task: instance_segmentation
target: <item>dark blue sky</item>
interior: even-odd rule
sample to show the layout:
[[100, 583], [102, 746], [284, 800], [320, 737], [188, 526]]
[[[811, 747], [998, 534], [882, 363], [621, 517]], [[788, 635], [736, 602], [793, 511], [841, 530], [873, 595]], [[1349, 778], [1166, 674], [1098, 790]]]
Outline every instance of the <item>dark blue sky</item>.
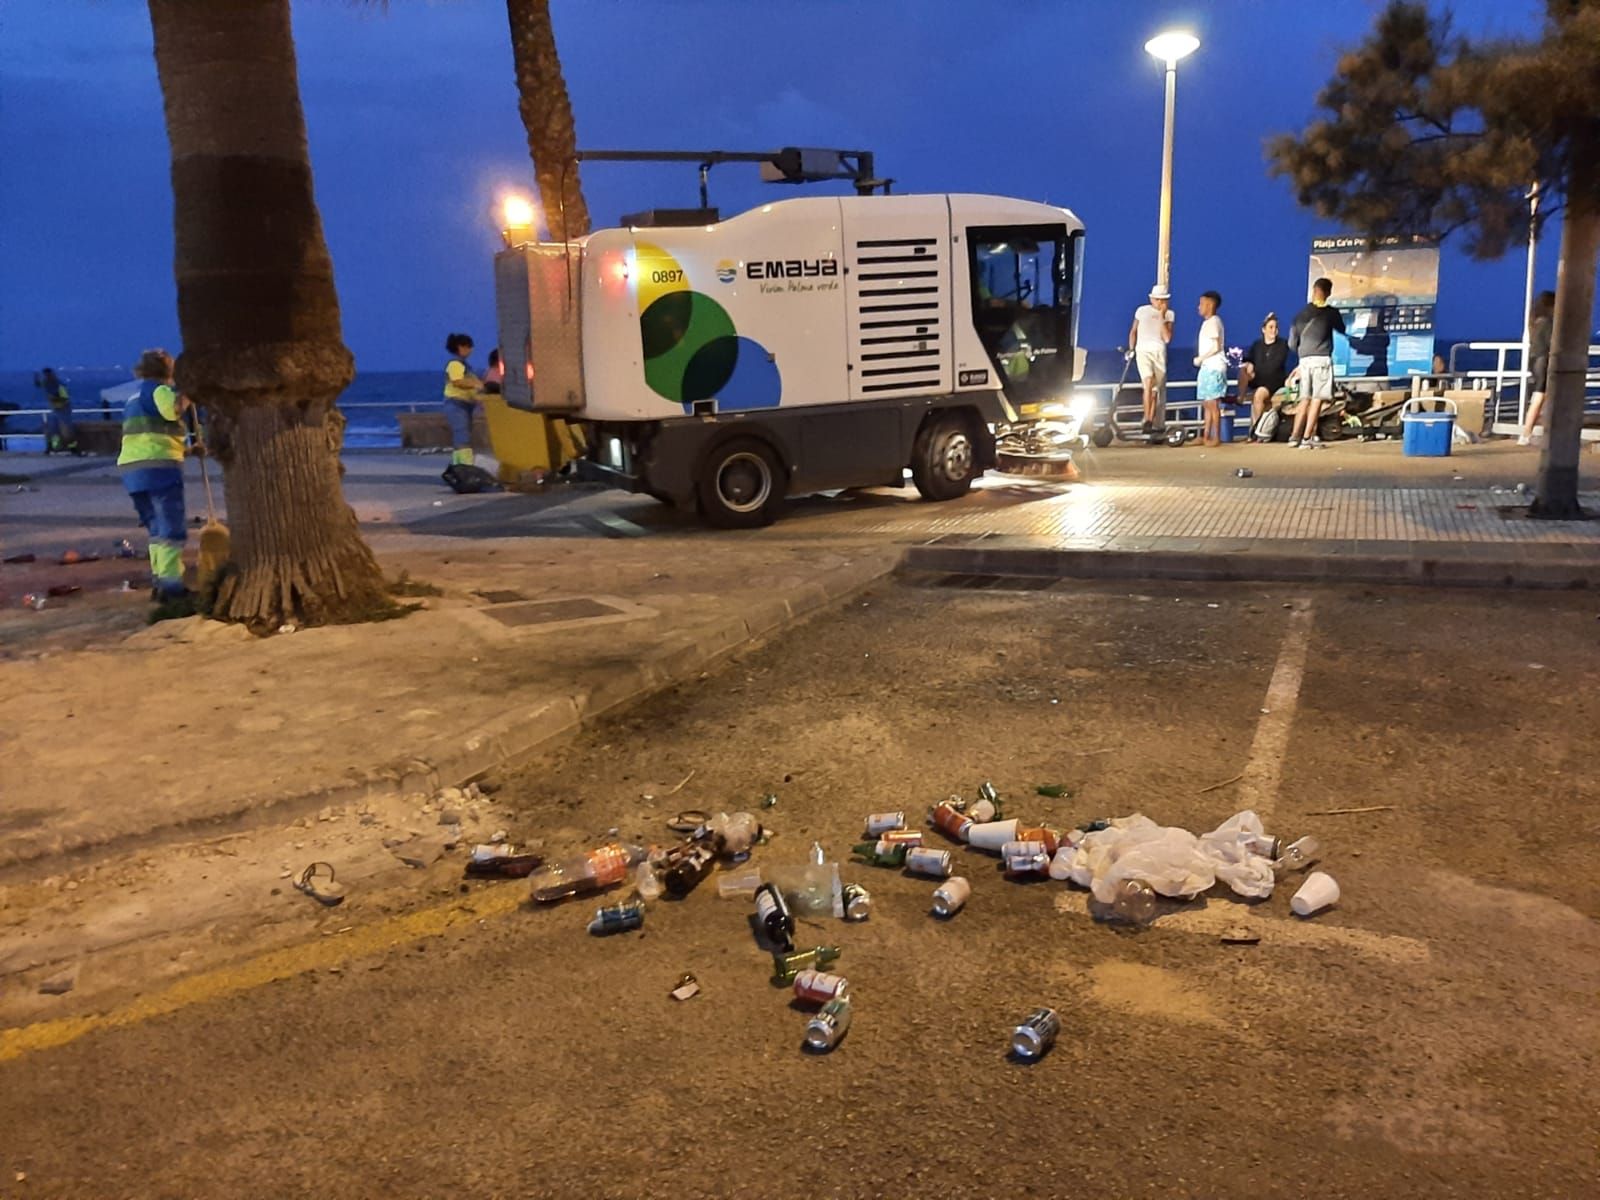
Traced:
[[[1193, 335], [1193, 295], [1208, 287], [1223, 292], [1231, 342], [1245, 341], [1266, 309], [1293, 310], [1303, 301], [1310, 236], [1333, 231], [1296, 208], [1286, 184], [1266, 177], [1260, 146], [1269, 133], [1303, 125], [1341, 47], [1359, 38], [1380, 6], [1375, 0], [872, 0], [554, 0], [555, 19], [583, 146], [760, 149], [792, 144], [871, 148], [899, 191], [982, 191], [1070, 206], [1088, 227], [1083, 336], [1092, 348], [1117, 344], [1153, 275], [1161, 125], [1161, 71], [1141, 44], [1166, 24], [1191, 26], [1204, 44], [1179, 72], [1173, 275], [1182, 342]], [[461, 327], [492, 345], [492, 194], [505, 183], [532, 181], [516, 101], [503, 5], [490, 0], [392, 0], [385, 6], [321, 0], [293, 5], [319, 202], [337, 272], [347, 340], [364, 369], [435, 367], [446, 331]], [[177, 346], [167, 152], [147, 14], [136, 0], [14, 0], [0, 8], [0, 353], [0, 368], [128, 363], [144, 345]], [[1513, 338], [1520, 332], [1522, 257], [1484, 266], [1446, 250], [1438, 322], [1444, 335]], [[597, 225], [635, 208], [695, 202], [693, 169], [589, 165], [584, 182]], [[1458, 25], [1467, 32], [1519, 33], [1536, 28], [1538, 0], [1454, 0]], [[754, 169], [728, 165], [712, 173], [712, 199], [726, 214], [794, 192], [757, 182]], [[1555, 230], [1541, 251], [1541, 286], [1554, 283]]]

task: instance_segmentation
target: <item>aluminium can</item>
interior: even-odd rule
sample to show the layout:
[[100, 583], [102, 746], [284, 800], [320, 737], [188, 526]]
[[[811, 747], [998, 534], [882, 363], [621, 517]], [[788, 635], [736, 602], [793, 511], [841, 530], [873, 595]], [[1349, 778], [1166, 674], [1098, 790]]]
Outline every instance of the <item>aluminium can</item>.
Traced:
[[644, 918], [644, 904], [636, 901], [598, 908], [588, 927], [590, 933], [598, 935], [614, 933], [638, 928], [642, 926]]
[[842, 897], [845, 920], [855, 922], [866, 920], [870, 916], [871, 906], [871, 896], [867, 889], [860, 885], [852, 883], [844, 886], [842, 890]]
[[866, 819], [866, 833], [870, 836], [879, 836], [891, 831], [904, 829], [906, 825], [906, 815], [903, 811], [871, 813]]
[[1028, 1061], [1037, 1060], [1045, 1054], [1055, 1042], [1060, 1030], [1060, 1019], [1057, 1011], [1046, 1006], [1031, 1011], [1013, 1031], [1011, 1038], [1011, 1050], [1017, 1058]]
[[824, 1052], [833, 1049], [847, 1032], [852, 1019], [852, 1008], [849, 998], [838, 996], [826, 1002], [818, 1013], [811, 1017], [807, 1024], [805, 1035], [805, 1046], [815, 1052]]
[[905, 868], [913, 873], [935, 877], [948, 878], [953, 871], [953, 860], [949, 851], [925, 847], [910, 850], [906, 856]]
[[843, 976], [811, 968], [799, 972], [794, 981], [794, 993], [799, 1000], [822, 1004], [832, 999], [845, 997], [848, 990], [848, 980]]
[[971, 885], [965, 877], [952, 877], [934, 891], [932, 899], [932, 910], [934, 914], [943, 917], [953, 916], [963, 908], [971, 894]]

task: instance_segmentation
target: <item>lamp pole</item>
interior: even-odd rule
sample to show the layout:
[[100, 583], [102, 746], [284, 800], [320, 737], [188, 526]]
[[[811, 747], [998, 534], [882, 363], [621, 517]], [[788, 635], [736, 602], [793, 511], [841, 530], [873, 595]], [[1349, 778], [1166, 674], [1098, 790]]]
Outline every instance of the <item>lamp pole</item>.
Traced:
[[1176, 63], [1199, 47], [1199, 40], [1191, 34], [1180, 31], [1166, 31], [1149, 40], [1145, 45], [1145, 50], [1165, 63], [1165, 90], [1162, 168], [1158, 232], [1157, 287], [1170, 288], [1170, 247], [1175, 114]]

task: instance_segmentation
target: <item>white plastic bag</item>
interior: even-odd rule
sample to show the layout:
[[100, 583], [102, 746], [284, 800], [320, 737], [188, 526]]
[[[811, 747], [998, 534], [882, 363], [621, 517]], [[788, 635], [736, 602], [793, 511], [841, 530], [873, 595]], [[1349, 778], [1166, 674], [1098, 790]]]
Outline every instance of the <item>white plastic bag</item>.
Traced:
[[1271, 861], [1256, 851], [1264, 835], [1262, 823], [1254, 810], [1245, 810], [1231, 817], [1216, 829], [1200, 837], [1199, 842], [1202, 853], [1213, 859], [1215, 879], [1227, 884], [1237, 894], [1251, 898], [1264, 898], [1272, 894], [1275, 878]]
[[[1086, 835], [1071, 858], [1066, 875], [1076, 884], [1089, 888], [1099, 902], [1111, 904], [1124, 880], [1141, 880], [1162, 896], [1189, 899], [1209, 889], [1220, 879], [1239, 895], [1255, 898], [1271, 895], [1274, 879], [1271, 861], [1255, 852], [1253, 839], [1262, 836], [1262, 825], [1256, 814], [1246, 809], [1201, 838], [1179, 827], [1162, 827], [1141, 813], [1113, 820], [1110, 828]], [[1052, 864], [1054, 878], [1064, 864]]]
[[1086, 835], [1073, 862], [1072, 879], [1089, 888], [1099, 902], [1110, 904], [1116, 897], [1119, 885], [1128, 878], [1143, 881], [1159, 894], [1171, 897], [1189, 898], [1211, 887], [1216, 880], [1211, 860], [1199, 852], [1197, 839], [1185, 829], [1161, 826], [1141, 814], [1113, 820], [1110, 828]]

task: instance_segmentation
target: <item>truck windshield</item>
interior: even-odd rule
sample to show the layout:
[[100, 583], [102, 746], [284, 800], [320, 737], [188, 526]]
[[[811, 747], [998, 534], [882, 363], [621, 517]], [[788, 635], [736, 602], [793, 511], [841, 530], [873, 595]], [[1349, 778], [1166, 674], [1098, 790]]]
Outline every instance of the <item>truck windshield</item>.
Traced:
[[1073, 344], [1077, 238], [1068, 237], [1064, 226], [971, 227], [968, 232], [974, 325], [983, 345], [998, 372], [1008, 396], [1021, 405], [1060, 399], [1072, 382]]

